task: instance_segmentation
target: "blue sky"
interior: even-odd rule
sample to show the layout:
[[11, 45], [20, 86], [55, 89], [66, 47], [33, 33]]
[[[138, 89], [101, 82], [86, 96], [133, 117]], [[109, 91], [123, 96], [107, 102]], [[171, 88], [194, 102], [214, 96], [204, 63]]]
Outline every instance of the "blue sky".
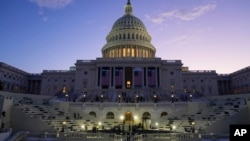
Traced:
[[[23, 0], [0, 0], [0, 61], [14, 66], [30, 73], [40, 73], [44, 70], [66, 70], [78, 60], [85, 60], [96, 59], [96, 57], [101, 57], [101, 49], [106, 42], [105, 39], [111, 28], [114, 22], [124, 14], [124, 6], [127, 0]], [[250, 27], [250, 1], [248, 0], [145, 0], [131, 0], [134, 15], [141, 19], [144, 23], [149, 33], [152, 37], [152, 43], [157, 49], [156, 56], [166, 60], [182, 60], [184, 66], [188, 66], [192, 70], [215, 70], [219, 73], [230, 73], [245, 67], [250, 66]]]

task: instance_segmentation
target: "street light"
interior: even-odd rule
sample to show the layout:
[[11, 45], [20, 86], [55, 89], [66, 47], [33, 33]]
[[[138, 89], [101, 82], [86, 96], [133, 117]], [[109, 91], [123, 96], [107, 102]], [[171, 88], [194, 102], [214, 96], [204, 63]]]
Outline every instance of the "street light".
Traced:
[[121, 100], [121, 95], [118, 95], [118, 101], [120, 104]]
[[135, 114], [134, 119], [135, 120], [139, 119], [138, 118]]
[[66, 101], [68, 101], [68, 94], [64, 95], [66, 96]]
[[158, 95], [154, 94], [154, 102], [157, 103], [157, 96]]
[[175, 130], [176, 128], [176, 126], [174, 124], [172, 127], [172, 130]]
[[160, 124], [157, 122], [156, 121], [155, 126], [158, 126]]
[[83, 130], [85, 129], [85, 125], [83, 123], [81, 126], [82, 131]]
[[62, 132], [64, 132], [66, 124], [66, 121], [63, 121], [62, 125], [63, 123], [62, 128]]
[[121, 118], [119, 119], [124, 120], [124, 116], [123, 115], [119, 117]]
[[122, 124], [122, 131], [124, 131], [124, 116], [122, 114], [120, 117]]
[[99, 122], [98, 125], [100, 131], [102, 123], [102, 122]]
[[190, 101], [192, 101], [192, 94], [190, 94], [189, 97], [190, 97]]
[[192, 124], [192, 132], [195, 133], [195, 122], [194, 121], [190, 124]]
[[174, 101], [174, 95], [172, 93], [171, 98], [172, 104]]
[[87, 92], [85, 90], [83, 97], [83, 102], [87, 101], [86, 100]]
[[137, 104], [139, 101], [139, 97], [140, 96], [136, 95], [136, 100]]
[[101, 95], [101, 102], [103, 102], [103, 95]]

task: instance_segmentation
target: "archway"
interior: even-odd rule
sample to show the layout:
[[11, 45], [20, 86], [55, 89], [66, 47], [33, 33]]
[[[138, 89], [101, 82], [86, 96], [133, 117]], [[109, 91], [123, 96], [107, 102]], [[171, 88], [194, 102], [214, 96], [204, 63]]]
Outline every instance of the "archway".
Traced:
[[127, 111], [124, 115], [125, 118], [124, 119], [125, 124], [129, 124], [133, 123], [133, 117], [132, 113], [128, 111], [128, 113]]
[[151, 119], [151, 114], [148, 112], [144, 112], [142, 116], [142, 119], [147, 120], [147, 119]]
[[106, 115], [106, 119], [114, 119], [114, 113], [112, 112], [108, 112]]
[[163, 118], [167, 116], [169, 114], [166, 112], [162, 112], [161, 114], [161, 118]]
[[143, 128], [146, 130], [150, 128], [151, 122], [151, 114], [148, 112], [144, 112], [142, 115], [142, 120]]
[[91, 116], [95, 117], [96, 119], [96, 113], [93, 111], [92, 111], [88, 114]]

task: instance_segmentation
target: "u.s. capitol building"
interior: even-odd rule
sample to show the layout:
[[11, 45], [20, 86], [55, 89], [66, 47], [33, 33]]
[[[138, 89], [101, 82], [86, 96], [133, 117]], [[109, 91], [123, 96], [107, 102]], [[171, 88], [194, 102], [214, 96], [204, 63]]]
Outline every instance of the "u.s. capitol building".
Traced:
[[[250, 107], [249, 95], [250, 91], [250, 67], [243, 68], [230, 74], [217, 74], [215, 70], [199, 70], [193, 71], [188, 69], [188, 67], [184, 67], [181, 60], [165, 60], [155, 57], [156, 49], [151, 43], [151, 37], [142, 21], [132, 14], [133, 9], [129, 0], [125, 6], [125, 13], [120, 19], [116, 20], [106, 38], [106, 43], [102, 48], [102, 57], [94, 60], [77, 60], [74, 66], [67, 70], [45, 70], [40, 74], [31, 74], [2, 62], [0, 62], [0, 110], [1, 129], [11, 128], [15, 134], [21, 135], [28, 140], [29, 134], [36, 133], [43, 133], [41, 137], [46, 139], [50, 134], [56, 135], [52, 140], [79, 140], [83, 139], [90, 140], [121, 140], [125, 138], [130, 141], [131, 135], [122, 135], [116, 134], [111, 136], [108, 134], [88, 134], [89, 130], [96, 129], [104, 131], [112, 129], [130, 132], [135, 128], [139, 130], [159, 130], [168, 131], [163, 134], [153, 134], [146, 136], [143, 134], [133, 136], [134, 140], [164, 140], [171, 138], [182, 140], [185, 136], [189, 139], [194, 137], [198, 134], [219, 133], [228, 133], [229, 124], [241, 123], [242, 124], [249, 123]], [[236, 95], [226, 95], [228, 94], [238, 94]], [[37, 126], [33, 126], [35, 122]]]

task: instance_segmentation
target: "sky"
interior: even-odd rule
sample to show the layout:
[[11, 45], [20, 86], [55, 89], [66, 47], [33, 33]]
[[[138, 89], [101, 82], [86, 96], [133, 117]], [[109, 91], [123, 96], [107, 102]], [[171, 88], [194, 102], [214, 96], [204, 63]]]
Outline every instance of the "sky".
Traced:
[[[8, 64], [30, 73], [40, 73], [44, 70], [67, 70], [76, 63], [76, 60], [94, 60], [98, 57], [102, 57], [101, 48], [105, 45], [107, 36], [116, 20], [124, 15], [124, 7], [127, 0], [0, 0], [0, 61]], [[250, 65], [250, 1], [248, 0], [130, 0], [133, 7], [133, 14], [137, 17], [142, 20], [152, 38], [152, 43], [157, 50], [155, 55], [165, 60], [182, 60], [183, 66], [187, 66], [191, 70], [216, 70], [217, 73], [222, 74], [231, 73]]]

